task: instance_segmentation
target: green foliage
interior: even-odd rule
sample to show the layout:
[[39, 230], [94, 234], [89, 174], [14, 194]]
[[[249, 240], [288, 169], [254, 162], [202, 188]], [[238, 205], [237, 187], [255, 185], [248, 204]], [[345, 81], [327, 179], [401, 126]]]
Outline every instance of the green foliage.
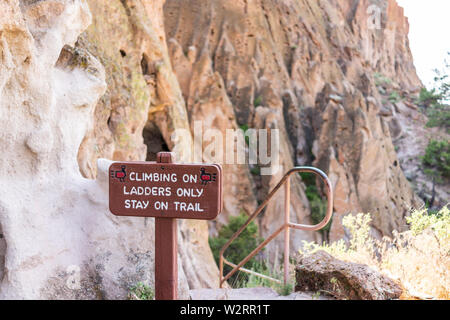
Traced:
[[450, 239], [450, 211], [447, 206], [446, 206], [436, 213], [431, 213], [427, 211], [427, 209], [422, 210], [413, 212], [410, 217], [406, 218], [408, 224], [410, 224], [410, 230], [416, 235], [421, 233], [427, 229], [431, 229], [440, 240], [444, 241]]
[[246, 132], [249, 128], [250, 127], [246, 124], [244, 124], [240, 126], [240, 129], [244, 131], [244, 135]]
[[316, 300], [320, 299], [321, 293], [322, 292], [318, 291], [313, 294], [312, 295], [312, 300]]
[[429, 119], [426, 127], [441, 127], [447, 129], [448, 133], [450, 130], [450, 107], [449, 103], [450, 97], [450, 83], [449, 79], [450, 64], [446, 59], [444, 68], [442, 71], [434, 70], [436, 75], [434, 79], [434, 88], [430, 90], [423, 88], [421, 89], [417, 103], [426, 108], [426, 113]]
[[431, 140], [428, 145], [425, 151], [425, 154], [422, 158], [422, 164], [424, 168], [424, 172], [428, 175], [435, 178], [437, 182], [442, 182], [443, 178], [447, 179], [450, 178], [450, 143], [445, 140], [437, 141], [439, 140]]
[[[410, 227], [410, 231], [400, 232], [393, 230], [392, 238], [388, 237], [379, 240], [370, 235], [370, 214], [362, 214], [345, 216], [342, 221], [344, 226], [349, 233], [350, 243], [342, 240], [328, 244], [319, 245], [313, 242], [305, 242], [300, 254], [307, 254], [322, 250], [341, 260], [365, 264], [377, 270], [387, 271], [405, 287], [404, 296], [408, 297], [412, 291], [425, 293], [438, 299], [450, 299], [448, 283], [450, 279], [448, 271], [448, 256], [450, 252], [450, 211], [446, 206], [435, 214], [426, 209], [421, 211], [416, 210], [406, 219]], [[413, 290], [408, 289], [406, 285]]]
[[350, 235], [350, 240], [348, 245], [342, 239], [330, 244], [324, 243], [321, 245], [311, 242], [303, 241], [303, 248], [300, 252], [300, 254], [311, 253], [322, 250], [325, 251], [334, 256], [339, 256], [350, 253], [355, 253], [366, 248], [371, 246], [373, 242], [370, 236], [370, 226], [371, 218], [370, 214], [358, 213], [360, 214], [354, 215], [350, 214], [342, 218], [342, 225], [347, 229]]
[[293, 292], [294, 288], [293, 284], [291, 282], [287, 282], [289, 283], [283, 284], [278, 285], [277, 291], [278, 293], [279, 294], [283, 296], [287, 296], [291, 294]]
[[[273, 287], [277, 284], [275, 282], [261, 277], [253, 274], [249, 274], [246, 282], [241, 285], [248, 288], [259, 287]], [[268, 267], [269, 264], [259, 261], [253, 263], [251, 270], [258, 273], [274, 278], [278, 278], [279, 274], [275, 272]]]
[[[449, 75], [450, 71], [450, 63], [448, 60], [444, 60], [444, 66], [443, 70], [434, 69], [435, 75], [434, 81], [441, 98], [440, 103], [448, 102], [450, 99], [450, 79]], [[450, 52], [448, 52], [449, 57], [450, 56]]]
[[262, 102], [262, 98], [261, 96], [257, 96], [254, 100], [254, 105], [255, 107], [260, 106]]
[[[237, 264], [252, 252], [259, 244], [263, 239], [258, 236], [258, 226], [252, 221], [244, 230], [237, 239], [234, 240], [225, 252], [226, 259], [231, 262]], [[245, 213], [242, 213], [235, 217], [231, 217], [228, 224], [221, 229], [217, 237], [209, 237], [209, 244], [217, 264], [219, 264], [220, 252], [221, 249], [225, 244], [240, 227], [247, 221], [248, 217]], [[240, 283], [238, 282], [246, 282], [248, 278], [247, 274], [242, 274], [241, 280], [237, 277], [241, 273], [237, 272], [230, 278], [229, 283], [233, 286], [237, 287]], [[254, 257], [243, 267], [253, 267], [259, 264]], [[224, 274], [226, 274], [233, 269], [226, 264], [224, 267]]]
[[377, 71], [374, 75], [375, 80], [375, 84], [378, 86], [386, 85], [390, 85], [392, 84], [392, 80], [385, 76], [380, 73], [377, 73]]
[[[311, 218], [313, 223], [316, 224], [322, 221], [326, 214], [327, 205], [327, 201], [320, 196], [319, 191], [315, 183], [315, 178], [313, 174], [309, 173], [300, 173], [302, 180], [306, 184], [306, 189], [305, 193], [310, 205], [311, 211]], [[321, 231], [322, 232], [326, 232], [330, 230], [331, 226], [331, 220]]]
[[389, 98], [388, 98], [391, 103], [396, 103], [400, 101], [401, 99], [401, 98], [400, 94], [396, 91], [392, 91], [389, 96]]
[[250, 127], [246, 124], [244, 124], [240, 126], [240, 128], [243, 132], [245, 141], [247, 145], [249, 145], [249, 141], [250, 137], [247, 135], [246, 134], [249, 128]]
[[[320, 223], [324, 218], [326, 214], [327, 204], [320, 196], [318, 196], [317, 190], [318, 189], [313, 186], [308, 186], [307, 189], [307, 196], [310, 203], [311, 211], [311, 218], [314, 224]], [[331, 224], [331, 220], [325, 227], [320, 230], [324, 231], [329, 231]]]
[[129, 299], [138, 300], [153, 300], [154, 298], [154, 290], [147, 285], [141, 282], [139, 282], [134, 286], [130, 288], [129, 297]]
[[[286, 296], [292, 293], [294, 288], [293, 284], [289, 282], [285, 285], [284, 283], [278, 283], [268, 279], [263, 278], [257, 275], [249, 274], [248, 279], [245, 283], [242, 284], [243, 287], [251, 288], [256, 287], [268, 287], [274, 289], [280, 295]], [[272, 269], [268, 267], [269, 263], [260, 262], [256, 262], [251, 269], [253, 271], [273, 278], [278, 279], [282, 278], [282, 271], [280, 268], [274, 267]]]
[[260, 175], [260, 172], [261, 170], [259, 166], [255, 166], [250, 169], [251, 174], [256, 175]]
[[361, 248], [370, 243], [370, 223], [372, 220], [370, 214], [364, 214], [360, 213], [356, 215], [348, 215], [343, 218], [342, 221], [343, 226], [348, 230], [351, 235], [349, 246], [350, 250], [357, 250]]
[[442, 97], [441, 94], [437, 93], [436, 89], [433, 89], [429, 90], [425, 88], [422, 88], [419, 94], [418, 103], [423, 106], [428, 107], [429, 107], [433, 105], [438, 104]]
[[440, 104], [434, 104], [429, 107], [426, 111], [426, 113], [428, 117], [428, 121], [426, 125], [428, 127], [439, 127], [446, 128], [448, 132], [450, 129], [450, 105]]

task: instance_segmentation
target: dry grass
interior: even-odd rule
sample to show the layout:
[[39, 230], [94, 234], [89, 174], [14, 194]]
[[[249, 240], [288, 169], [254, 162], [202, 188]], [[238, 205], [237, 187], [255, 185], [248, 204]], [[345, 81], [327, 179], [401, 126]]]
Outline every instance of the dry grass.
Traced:
[[393, 238], [384, 237], [381, 241], [370, 237], [370, 214], [347, 215], [343, 219], [343, 224], [351, 235], [349, 242], [342, 240], [329, 244], [320, 245], [305, 242], [302, 253], [324, 250], [341, 260], [366, 264], [389, 276], [400, 283], [404, 289], [403, 299], [450, 299], [450, 210], [446, 206], [437, 213], [431, 215], [425, 210], [415, 210], [407, 220], [410, 226], [410, 230], [402, 233], [394, 232]]

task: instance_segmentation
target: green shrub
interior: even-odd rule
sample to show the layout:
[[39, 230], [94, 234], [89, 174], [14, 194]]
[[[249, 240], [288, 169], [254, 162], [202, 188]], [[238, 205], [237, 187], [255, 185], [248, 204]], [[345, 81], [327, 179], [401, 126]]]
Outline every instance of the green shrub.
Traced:
[[250, 127], [246, 124], [244, 124], [240, 126], [240, 128], [243, 132], [245, 141], [247, 145], [249, 145], [250, 139], [250, 137], [246, 134], [249, 128]]
[[450, 127], [450, 105], [443, 103], [444, 98], [443, 93], [439, 93], [436, 89], [428, 90], [426, 88], [422, 88], [420, 93], [419, 98], [417, 103], [422, 106], [426, 108], [425, 112], [428, 118], [427, 127], [439, 127], [446, 128], [448, 131]]
[[445, 59], [443, 70], [434, 69], [435, 75], [433, 89], [429, 90], [425, 88], [421, 89], [417, 103], [426, 108], [426, 113], [429, 119], [426, 127], [441, 127], [446, 128], [448, 133], [450, 126], [450, 108], [449, 104], [450, 98], [450, 83], [449, 79], [450, 63]]
[[147, 285], [141, 282], [139, 282], [134, 286], [130, 288], [129, 297], [129, 299], [136, 300], [153, 300], [154, 298], [154, 290]]
[[289, 282], [285, 284], [279, 284], [277, 288], [276, 289], [278, 293], [279, 294], [283, 296], [287, 296], [291, 294], [293, 292], [294, 288], [293, 284], [290, 282]]
[[[244, 230], [239, 237], [234, 240], [225, 252], [225, 258], [231, 262], [237, 264], [252, 252], [259, 244], [263, 239], [258, 236], [258, 228], [255, 222], [251, 222]], [[247, 221], [248, 217], [245, 213], [242, 213], [235, 217], [230, 217], [229, 223], [221, 228], [217, 237], [209, 237], [209, 243], [217, 264], [219, 265], [220, 250], [236, 231]], [[229, 283], [234, 287], [237, 287], [248, 280], [248, 274], [237, 272], [229, 279]], [[259, 263], [254, 257], [243, 266], [247, 268], [251, 268]], [[224, 274], [228, 273], [233, 269], [229, 266], [224, 264]]]
[[400, 94], [396, 91], [392, 91], [389, 96], [389, 98], [388, 98], [391, 103], [396, 103], [400, 101], [401, 99]]
[[254, 106], [256, 107], [260, 106], [262, 102], [262, 98], [261, 96], [257, 96], [254, 100]]
[[246, 132], [249, 128], [250, 127], [246, 124], [244, 124], [240, 126], [240, 129], [244, 131], [244, 135]]
[[392, 80], [385, 76], [380, 73], [376, 73], [378, 72], [374, 73], [375, 83], [377, 86], [386, 85], [390, 85], [392, 84]]
[[450, 106], [448, 105], [436, 104], [429, 107], [426, 112], [428, 117], [428, 121], [426, 125], [428, 127], [439, 127], [446, 128], [448, 132], [450, 128]]
[[[286, 296], [292, 293], [294, 288], [293, 283], [289, 281], [286, 285], [282, 282], [280, 283], [267, 279], [263, 278], [257, 275], [249, 274], [248, 279], [242, 286], [247, 288], [262, 287], [266, 287], [274, 289], [279, 295]], [[283, 278], [284, 273], [280, 265], [276, 263], [271, 267], [268, 266], [271, 265], [267, 262], [256, 262], [251, 269], [253, 271], [279, 280]], [[290, 271], [292, 268], [292, 263], [290, 266]], [[292, 273], [290, 276], [293, 277]]]
[[369, 255], [372, 256], [371, 250], [373, 249], [373, 241], [370, 236], [370, 224], [372, 220], [370, 214], [359, 213], [355, 215], [350, 214], [343, 217], [342, 224], [347, 230], [350, 235], [350, 241], [347, 242], [342, 239], [328, 244], [324, 242], [322, 245], [312, 242], [303, 241], [303, 248], [299, 250], [300, 254], [307, 254], [316, 252], [321, 250], [325, 251], [334, 256], [340, 258], [344, 256], [349, 256], [363, 260], [367, 259]]
[[[315, 178], [313, 174], [309, 173], [300, 173], [302, 180], [306, 185], [306, 189], [305, 193], [310, 205], [311, 213], [311, 219], [314, 224], [320, 223], [326, 215], [327, 205], [327, 201], [320, 196], [319, 191], [315, 183]], [[321, 230], [322, 233], [325, 233], [329, 231], [331, 226], [331, 219], [330, 222], [323, 228]]]
[[[248, 288], [261, 287], [272, 287], [276, 284], [272, 281], [253, 274], [249, 274], [247, 280], [243, 285], [243, 286]], [[251, 270], [258, 273], [275, 278], [278, 278], [278, 274], [277, 274], [269, 269], [268, 264], [261, 262], [255, 262], [252, 267]]]
[[421, 105], [428, 108], [429, 107], [433, 105], [438, 104], [442, 97], [436, 90], [436, 89], [429, 90], [425, 88], [422, 88], [419, 95], [418, 102]]
[[427, 229], [431, 229], [439, 240], [446, 241], [450, 236], [450, 211], [446, 205], [440, 210], [432, 212], [429, 210], [414, 211], [411, 216], [406, 218], [407, 223], [410, 225], [410, 229], [414, 235], [418, 235]]
[[[435, 74], [434, 83], [441, 97], [440, 103], [444, 103], [446, 101], [448, 102], [450, 99], [450, 64], [449, 60], [445, 59], [444, 62], [444, 66], [442, 70], [436, 69], [434, 71]], [[448, 52], [448, 56], [450, 57], [450, 52]]]
[[260, 175], [260, 173], [261, 171], [259, 166], [255, 166], [251, 168], [250, 171], [252, 175]]
[[447, 179], [450, 178], [450, 143], [445, 140], [437, 141], [439, 140], [431, 140], [428, 145], [425, 151], [425, 155], [422, 157], [422, 164], [424, 168], [424, 172], [428, 175], [436, 179], [437, 182], [442, 182], [443, 178]]
[[[450, 246], [450, 211], [446, 205], [436, 213], [430, 213], [428, 209], [420, 210], [415, 210], [406, 219], [410, 230], [401, 232], [394, 230], [391, 237], [385, 237], [379, 240], [369, 233], [371, 220], [370, 214], [345, 215], [342, 222], [351, 239], [348, 243], [342, 239], [332, 243], [320, 245], [313, 242], [305, 242], [300, 254], [307, 254], [323, 250], [341, 260], [365, 264], [376, 270], [386, 273], [401, 283], [405, 290], [401, 299], [410, 299], [417, 292], [432, 296], [438, 299], [450, 300], [450, 275], [448, 269]], [[413, 295], [409, 295], [410, 290]]]

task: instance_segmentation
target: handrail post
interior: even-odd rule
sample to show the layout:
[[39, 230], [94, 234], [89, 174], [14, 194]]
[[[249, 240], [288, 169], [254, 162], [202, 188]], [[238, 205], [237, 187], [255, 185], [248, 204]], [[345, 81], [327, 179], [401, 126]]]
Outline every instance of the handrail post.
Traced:
[[285, 217], [284, 222], [285, 226], [284, 243], [284, 284], [285, 286], [288, 282], [289, 278], [289, 262], [290, 240], [290, 230], [289, 226], [290, 220], [290, 178], [289, 176], [285, 183], [285, 201], [284, 205], [285, 205], [284, 209]]

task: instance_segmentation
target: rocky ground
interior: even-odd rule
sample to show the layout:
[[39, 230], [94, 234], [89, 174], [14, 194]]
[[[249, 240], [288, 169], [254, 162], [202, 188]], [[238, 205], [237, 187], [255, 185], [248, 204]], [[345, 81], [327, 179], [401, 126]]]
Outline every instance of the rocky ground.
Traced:
[[[426, 126], [428, 119], [424, 114], [425, 111], [415, 102], [415, 97], [410, 98], [393, 104], [393, 112], [390, 124], [391, 132], [393, 136], [393, 140], [399, 160], [399, 164], [411, 186], [418, 196], [424, 201], [430, 201], [433, 197], [433, 183], [431, 178], [424, 173], [421, 158], [424, 154], [427, 146], [431, 139], [450, 141], [450, 136], [446, 133], [445, 129], [437, 128], [427, 128]], [[439, 208], [447, 204], [450, 198], [450, 189], [447, 182], [436, 183], [434, 187], [435, 196], [434, 207]]]
[[190, 298], [193, 300], [311, 300], [315, 299], [320, 300], [333, 300], [333, 298], [329, 296], [312, 293], [300, 292], [295, 292], [285, 296], [278, 294], [274, 289], [259, 287], [254, 288], [230, 289], [202, 289], [190, 290]]

